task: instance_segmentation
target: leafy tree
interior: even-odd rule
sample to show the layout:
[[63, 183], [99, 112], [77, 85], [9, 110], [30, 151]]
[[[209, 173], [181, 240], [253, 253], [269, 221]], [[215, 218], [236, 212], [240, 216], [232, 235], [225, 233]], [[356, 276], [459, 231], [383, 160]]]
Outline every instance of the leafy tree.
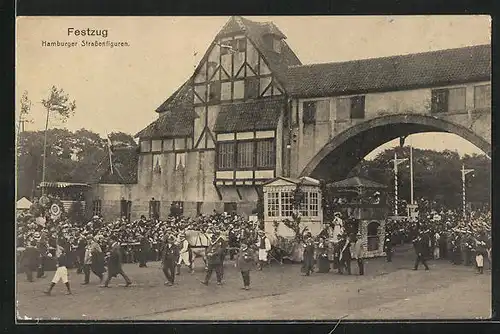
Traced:
[[[49, 129], [45, 131], [27, 131], [20, 134], [17, 153], [18, 162], [17, 166], [18, 180], [17, 188], [19, 197], [32, 197], [34, 188], [41, 181], [43, 145], [45, 134], [47, 138], [47, 156], [46, 181], [77, 182], [96, 182], [109, 166], [106, 159], [109, 159], [105, 140], [96, 133], [83, 129], [73, 132], [63, 129]], [[120, 163], [125, 163], [113, 157], [116, 166], [120, 168]], [[127, 155], [123, 159], [133, 159], [133, 156]], [[133, 137], [129, 136], [132, 141]]]
[[48, 98], [41, 101], [46, 110], [46, 119], [44, 140], [43, 151], [42, 182], [46, 181], [45, 180], [46, 172], [46, 164], [47, 156], [46, 158], [47, 140], [47, 132], [49, 124], [50, 117], [54, 116], [60, 119], [63, 123], [73, 114], [76, 108], [76, 104], [74, 100], [72, 101], [69, 100], [69, 95], [65, 93], [63, 89], [59, 89], [58, 90], [56, 86], [52, 86], [50, 94]]

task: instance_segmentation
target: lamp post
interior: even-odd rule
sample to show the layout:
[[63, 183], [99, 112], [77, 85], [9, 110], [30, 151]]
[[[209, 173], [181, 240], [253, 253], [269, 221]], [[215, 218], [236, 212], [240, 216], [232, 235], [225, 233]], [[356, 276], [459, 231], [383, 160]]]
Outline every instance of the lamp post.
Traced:
[[465, 180], [466, 175], [474, 171], [474, 169], [466, 169], [465, 170], [464, 165], [462, 165], [461, 173], [462, 177], [462, 199], [463, 213], [463, 217], [466, 218], [466, 195]]

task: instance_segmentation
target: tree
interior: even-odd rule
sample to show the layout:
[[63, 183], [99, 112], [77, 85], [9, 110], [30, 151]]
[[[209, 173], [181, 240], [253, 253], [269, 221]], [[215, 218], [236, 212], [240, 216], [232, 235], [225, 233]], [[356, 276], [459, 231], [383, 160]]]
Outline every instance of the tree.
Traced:
[[[17, 171], [18, 181], [17, 185], [18, 197], [33, 197], [34, 186], [41, 180], [43, 143], [45, 135], [47, 146], [51, 148], [47, 153], [46, 181], [56, 181], [89, 183], [98, 181], [100, 177], [109, 169], [108, 156], [106, 141], [96, 133], [83, 129], [72, 132], [65, 129], [54, 128], [46, 131], [27, 131], [20, 134], [17, 149]], [[137, 155], [133, 149], [127, 149], [113, 156], [113, 164], [121, 170], [121, 164], [129, 163], [132, 159], [137, 159]], [[131, 175], [122, 175], [128, 179], [132, 179]], [[128, 135], [132, 141], [132, 136]]]
[[50, 116], [52, 115], [60, 118], [62, 122], [65, 122], [69, 117], [73, 115], [76, 108], [76, 101], [69, 101], [69, 95], [65, 93], [63, 89], [58, 89], [53, 85], [50, 94], [48, 98], [41, 101], [46, 110], [46, 119], [44, 139], [43, 154], [42, 182], [45, 182], [46, 166], [47, 133], [49, 122]]

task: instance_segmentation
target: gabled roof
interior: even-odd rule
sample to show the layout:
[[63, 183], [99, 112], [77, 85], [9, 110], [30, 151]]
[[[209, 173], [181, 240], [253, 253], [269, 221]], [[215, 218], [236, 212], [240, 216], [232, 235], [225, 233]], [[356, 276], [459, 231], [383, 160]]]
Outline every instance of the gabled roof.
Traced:
[[[301, 65], [302, 63], [284, 40], [287, 37], [271, 22], [256, 22], [240, 17], [235, 17], [235, 21], [240, 21], [245, 28], [246, 34], [255, 45], [258, 50], [263, 56], [269, 65], [270, 69], [282, 85], [286, 84], [285, 83], [288, 66]], [[281, 52], [277, 53], [266, 45], [264, 39], [267, 34], [273, 34], [282, 38], [283, 38]]]
[[137, 183], [138, 161], [139, 156], [137, 151], [137, 147], [124, 148], [114, 149], [112, 154], [113, 166], [113, 174], [111, 171], [109, 159], [105, 159], [101, 170], [106, 170], [99, 178], [97, 183], [104, 184], [132, 184]]
[[142, 139], [160, 138], [171, 137], [187, 137], [192, 135], [193, 131], [193, 120], [197, 117], [193, 108], [186, 108], [170, 110], [159, 115], [157, 120], [151, 123], [145, 128], [135, 135], [136, 139], [138, 137]]
[[242, 131], [263, 130], [276, 129], [284, 104], [284, 99], [282, 98], [277, 99], [273, 98], [267, 98], [245, 102], [222, 105], [216, 119], [215, 132], [233, 132]]
[[386, 188], [388, 187], [384, 185], [370, 180], [358, 177], [353, 177], [351, 178], [350, 178], [331, 183], [327, 184], [328, 189], [329, 188], [356, 188], [360, 187], [365, 188], [374, 188], [379, 189]]
[[332, 63], [292, 66], [287, 71], [285, 82], [287, 92], [293, 96], [300, 97], [314, 97], [396, 90], [445, 85], [475, 81], [486, 81], [491, 79], [491, 45], [477, 45], [475, 46], [396, 56]]
[[191, 108], [193, 103], [193, 95], [192, 82], [191, 77], [180, 87], [165, 101], [156, 109], [156, 112], [161, 113], [169, 110], [178, 109], [182, 109]]
[[294, 184], [296, 185], [300, 184], [308, 186], [319, 186], [321, 182], [317, 180], [309, 177], [293, 178], [289, 178], [280, 176], [268, 181], [267, 181], [263, 183], [263, 186], [272, 184], [279, 180], [282, 180], [288, 183]]

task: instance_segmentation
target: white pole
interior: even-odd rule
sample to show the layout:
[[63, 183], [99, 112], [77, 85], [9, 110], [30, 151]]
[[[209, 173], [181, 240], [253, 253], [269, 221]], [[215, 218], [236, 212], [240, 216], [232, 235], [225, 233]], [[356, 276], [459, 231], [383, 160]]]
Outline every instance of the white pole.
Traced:
[[394, 155], [394, 171], [395, 193], [394, 213], [395, 216], [399, 215], [398, 214], [398, 202], [397, 204], [398, 198], [398, 179], [397, 175], [398, 171], [397, 164], [398, 166], [397, 158], [397, 154], [395, 150]]
[[466, 217], [466, 202], [465, 185], [465, 169], [463, 164], [462, 166], [462, 171], [461, 169], [462, 175], [462, 198], [463, 214], [464, 220]]
[[410, 204], [414, 205], [414, 191], [413, 174], [413, 152], [411, 144], [410, 145]]

